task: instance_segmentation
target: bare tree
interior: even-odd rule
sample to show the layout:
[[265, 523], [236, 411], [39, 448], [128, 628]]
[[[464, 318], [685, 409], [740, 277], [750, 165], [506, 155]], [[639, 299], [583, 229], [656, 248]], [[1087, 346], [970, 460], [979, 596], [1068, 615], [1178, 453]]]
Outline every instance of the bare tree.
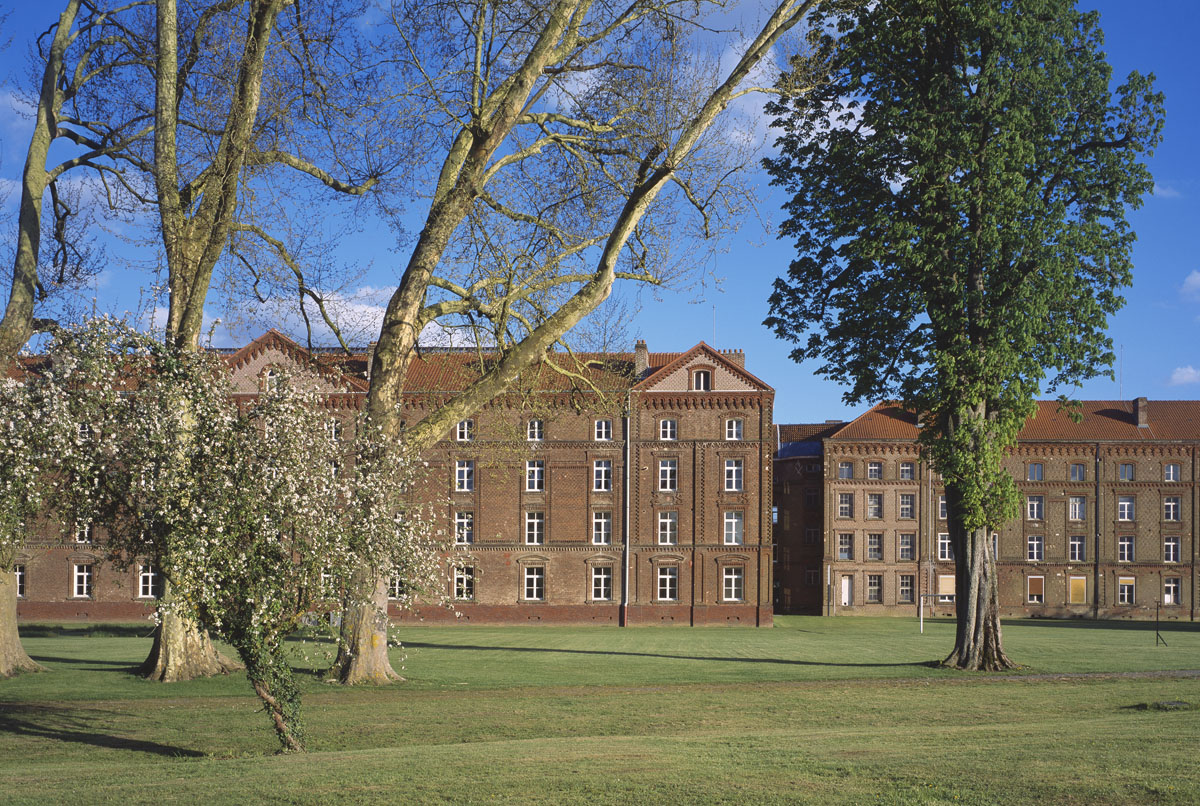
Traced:
[[[697, 4], [662, 0], [611, 3], [582, 0], [430, 3], [413, 1], [393, 4], [395, 57], [421, 92], [412, 112], [439, 133], [443, 157], [432, 183], [428, 213], [388, 305], [373, 358], [367, 409], [376, 426], [398, 439], [405, 375], [426, 324], [441, 320], [463, 320], [486, 327], [497, 358], [469, 387], [402, 434], [410, 450], [425, 450], [455, 423], [498, 395], [608, 297], [618, 279], [655, 285], [667, 282], [680, 268], [670, 247], [684, 239], [689, 222], [700, 237], [715, 235], [738, 202], [734, 178], [749, 156], [713, 125], [732, 100], [756, 89], [746, 79], [819, 2], [779, 2], [724, 75], [701, 57], [693, 35], [701, 32]], [[344, 683], [385, 682], [397, 678], [387, 659], [386, 606], [381, 569], [364, 569], [359, 582], [376, 593], [373, 605], [346, 608], [341, 651], [334, 671]]]

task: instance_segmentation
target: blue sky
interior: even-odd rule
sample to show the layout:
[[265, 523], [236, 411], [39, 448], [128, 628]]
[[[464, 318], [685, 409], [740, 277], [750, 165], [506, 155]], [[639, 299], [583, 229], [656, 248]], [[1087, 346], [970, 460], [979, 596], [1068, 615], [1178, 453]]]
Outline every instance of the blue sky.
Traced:
[[[1200, 36], [1200, 4], [1194, 0], [1082, 0], [1079, 7], [1099, 9], [1110, 63], [1118, 81], [1134, 69], [1157, 74], [1157, 87], [1167, 95], [1165, 139], [1150, 164], [1158, 189], [1131, 218], [1139, 239], [1134, 251], [1134, 285], [1126, 293], [1127, 305], [1109, 324], [1118, 355], [1118, 380], [1096, 379], [1077, 392], [1081, 398], [1126, 399], [1142, 395], [1155, 399], [1194, 398], [1200, 395], [1200, 136], [1200, 84], [1193, 49]], [[645, 337], [651, 350], [678, 351], [703, 340], [717, 347], [745, 349], [748, 369], [776, 388], [776, 422], [813, 422], [832, 418], [849, 419], [864, 409], [845, 406], [841, 388], [814, 375], [815, 363], [796, 364], [787, 357], [790, 348], [761, 325], [772, 280], [785, 271], [791, 256], [791, 245], [776, 240], [771, 228], [779, 222], [782, 198], [759, 176], [755, 179], [761, 220], [747, 220], [722, 253], [711, 257], [707, 269], [721, 281], [686, 291], [644, 294], [628, 342]], [[57, 4], [21, 4], [0, 31], [0, 42], [12, 38], [0, 56], [0, 217], [0, 249], [9, 254], [15, 234], [16, 196], [3, 193], [18, 178], [28, 142], [28, 123], [15, 113], [9, 98], [14, 80], [23, 81], [26, 47], [61, 11]], [[381, 302], [396, 274], [392, 239], [382, 231], [369, 231], [352, 247], [362, 270], [348, 289], [348, 303], [368, 313]], [[90, 290], [100, 308], [118, 311], [136, 306], [152, 278], [144, 272], [121, 268], [122, 258], [146, 265], [155, 261], [152, 249], [109, 238], [114, 260]], [[221, 341], [241, 340], [243, 334], [217, 334]]]

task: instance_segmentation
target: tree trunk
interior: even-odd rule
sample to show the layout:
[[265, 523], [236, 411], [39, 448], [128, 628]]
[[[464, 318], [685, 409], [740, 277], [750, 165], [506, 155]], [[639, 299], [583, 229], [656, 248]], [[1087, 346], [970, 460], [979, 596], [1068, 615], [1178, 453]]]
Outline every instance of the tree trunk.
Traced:
[[373, 593], [367, 602], [362, 601], [362, 597], [348, 598], [342, 613], [338, 656], [328, 674], [329, 678], [346, 685], [369, 684], [381, 685], [405, 679], [392, 668], [388, 655], [388, 602], [387, 579], [371, 580], [367, 578], [375, 575], [369, 573], [355, 582], [358, 590], [370, 590], [373, 583]]
[[301, 703], [300, 693], [285, 654], [279, 645], [266, 643], [263, 636], [244, 635], [234, 642], [240, 655], [246, 664], [247, 675], [256, 693], [262, 701], [282, 746], [282, 752], [304, 752], [304, 728], [300, 713]]
[[954, 535], [956, 527], [951, 523], [951, 535], [956, 554], [956, 641], [954, 649], [944, 661], [943, 665], [963, 670], [982, 671], [1001, 671], [1016, 667], [1003, 652], [1001, 626], [999, 615], [997, 573], [988, 529], [978, 529], [968, 532], [960, 527]]
[[0, 679], [24, 672], [32, 672], [45, 671], [45, 668], [35, 662], [27, 655], [20, 641], [17, 623], [17, 595], [16, 576], [11, 569], [0, 570]]
[[[229, 673], [244, 668], [241, 664], [226, 657], [217, 650], [206, 631], [201, 630], [194, 622], [172, 613], [160, 612], [161, 622], [154, 634], [154, 641], [150, 654], [139, 669], [139, 673], [148, 679], [159, 682], [177, 682]], [[165, 584], [164, 596], [170, 595], [169, 585]]]

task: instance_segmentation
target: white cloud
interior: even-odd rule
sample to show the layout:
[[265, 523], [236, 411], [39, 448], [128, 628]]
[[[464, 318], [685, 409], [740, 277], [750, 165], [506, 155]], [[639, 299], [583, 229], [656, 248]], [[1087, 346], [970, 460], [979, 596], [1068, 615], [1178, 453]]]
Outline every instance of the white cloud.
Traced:
[[1155, 183], [1153, 190], [1153, 195], [1160, 198], [1171, 199], [1182, 197], [1182, 193], [1173, 187], [1166, 185], [1160, 185]]
[[1200, 270], [1193, 270], [1185, 279], [1181, 288], [1181, 293], [1185, 296], [1195, 298], [1200, 297]]
[[1168, 385], [1175, 386], [1200, 383], [1200, 370], [1189, 365], [1184, 367], [1178, 367], [1173, 371]]

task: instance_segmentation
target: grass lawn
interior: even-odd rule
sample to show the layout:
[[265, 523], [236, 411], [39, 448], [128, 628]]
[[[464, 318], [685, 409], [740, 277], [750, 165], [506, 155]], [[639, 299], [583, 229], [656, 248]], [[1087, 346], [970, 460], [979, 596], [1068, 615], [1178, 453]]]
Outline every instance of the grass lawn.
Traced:
[[[269, 724], [241, 676], [169, 685], [147, 683], [129, 674], [150, 648], [145, 626], [105, 628], [26, 626], [24, 644], [52, 672], [0, 681], [0, 803], [242, 803], [838, 803], [1200, 803], [1200, 710], [1139, 710], [1140, 704], [1177, 700], [1200, 704], [1200, 677], [1119, 674], [1200, 669], [1200, 625], [1172, 624], [1162, 633], [1170, 646], [1155, 646], [1153, 624], [1028, 621], [1005, 623], [1006, 648], [1026, 668], [1012, 676], [978, 676], [931, 668], [952, 644], [953, 623], [927, 621], [924, 636], [911, 619], [787, 617], [773, 629], [408, 627], [402, 630], [405, 684], [380, 689], [341, 689], [304, 677], [309, 754], [279, 757]], [[296, 644], [298, 668], [315, 668], [310, 645]]]

